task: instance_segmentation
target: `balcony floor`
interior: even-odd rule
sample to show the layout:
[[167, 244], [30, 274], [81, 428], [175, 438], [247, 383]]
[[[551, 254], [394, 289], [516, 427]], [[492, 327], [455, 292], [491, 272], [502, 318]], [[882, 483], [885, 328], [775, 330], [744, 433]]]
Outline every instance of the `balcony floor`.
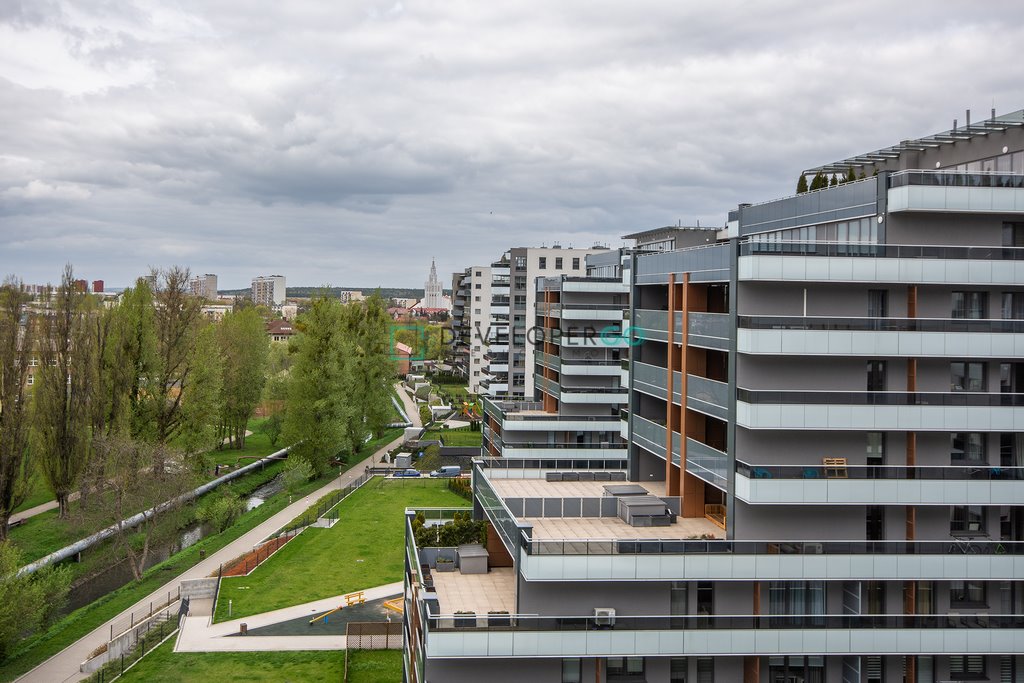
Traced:
[[689, 518], [677, 517], [676, 523], [666, 527], [632, 527], [616, 517], [589, 517], [587, 518], [526, 518], [522, 521], [533, 525], [533, 538], [538, 540], [547, 539], [596, 539], [683, 539], [708, 533], [719, 539], [725, 539], [725, 531], [705, 518]]
[[432, 572], [432, 576], [441, 614], [453, 614], [459, 611], [471, 611], [483, 616], [492, 611], [500, 611], [515, 612], [515, 572], [512, 567], [506, 568], [491, 568], [487, 574], [462, 575], [458, 569], [453, 572]]

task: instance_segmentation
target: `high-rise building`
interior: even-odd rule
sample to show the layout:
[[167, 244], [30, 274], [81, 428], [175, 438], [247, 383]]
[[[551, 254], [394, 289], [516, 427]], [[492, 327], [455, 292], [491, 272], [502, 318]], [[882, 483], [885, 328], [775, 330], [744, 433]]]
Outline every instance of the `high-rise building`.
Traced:
[[[479, 549], [421, 552], [407, 526], [406, 681], [705, 681], [886, 683], [1024, 679], [1024, 455], [1024, 112], [1017, 112], [807, 170], [822, 189], [732, 210], [715, 243], [630, 256], [628, 410], [621, 411], [620, 433], [628, 445], [626, 459], [482, 458], [473, 465], [474, 515], [489, 520], [485, 574], [476, 575]], [[502, 430], [546, 433], [542, 420], [505, 414]], [[552, 363], [543, 355], [536, 366], [545, 396]], [[440, 571], [435, 557], [451, 555], [466, 569]], [[844, 181], [821, 187], [820, 179], [841, 173]]]
[[286, 295], [285, 277], [280, 275], [273, 275], [269, 276], [258, 276], [252, 280], [251, 289], [251, 296], [253, 303], [257, 305], [278, 306], [284, 303]]
[[190, 290], [192, 295], [213, 301], [217, 299], [218, 295], [218, 282], [216, 274], [205, 274], [194, 277], [190, 281]]
[[490, 310], [491, 304], [492, 270], [490, 266], [473, 266], [453, 275], [452, 349], [454, 367], [467, 378], [469, 392], [480, 393], [482, 381], [488, 379], [484, 371], [486, 364], [484, 357], [488, 350], [487, 341], [491, 317]]
[[436, 264], [432, 258], [432, 261], [429, 275], [424, 287], [424, 298], [420, 306], [422, 309], [448, 309], [447, 303], [443, 298], [443, 292], [442, 285], [437, 275]]
[[92, 283], [92, 289], [93, 293], [104, 293], [104, 286], [105, 284], [103, 280], [94, 280]]

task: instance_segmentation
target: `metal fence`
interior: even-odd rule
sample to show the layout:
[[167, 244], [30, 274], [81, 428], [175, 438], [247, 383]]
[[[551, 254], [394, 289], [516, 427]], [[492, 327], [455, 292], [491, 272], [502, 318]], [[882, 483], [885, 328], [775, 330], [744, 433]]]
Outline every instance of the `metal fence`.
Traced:
[[399, 649], [403, 646], [402, 633], [402, 621], [399, 619], [391, 622], [349, 622], [346, 627], [346, 648], [350, 650]]
[[88, 683], [105, 683], [116, 680], [129, 668], [179, 629], [182, 621], [188, 612], [189, 601], [186, 597], [177, 608], [167, 607], [153, 614], [131, 634], [130, 641], [122, 653], [112, 658], [99, 669], [84, 680]]
[[165, 598], [158, 599], [149, 603], [148, 607], [131, 612], [129, 615], [118, 621], [110, 623], [110, 635], [109, 639], [112, 640], [118, 635], [130, 630], [140, 623], [150, 618], [155, 614], [180, 599], [180, 586], [172, 591], [168, 592]]

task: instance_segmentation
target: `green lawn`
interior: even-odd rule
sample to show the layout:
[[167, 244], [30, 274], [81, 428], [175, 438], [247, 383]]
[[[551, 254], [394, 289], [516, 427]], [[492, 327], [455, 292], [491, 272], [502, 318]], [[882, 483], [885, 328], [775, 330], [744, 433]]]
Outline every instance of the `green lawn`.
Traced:
[[427, 431], [423, 438], [426, 440], [442, 440], [445, 446], [462, 447], [480, 447], [482, 443], [482, 431], [454, 430], [436, 430], [432, 429]]
[[[210, 555], [288, 506], [289, 496], [283, 492], [272, 497], [262, 505], [246, 513], [223, 533], [211, 535], [146, 572], [142, 582], [129, 584], [57, 621], [44, 632], [31, 637], [14, 646], [10, 657], [0, 665], [0, 680], [12, 680], [77, 640], [197, 563], [200, 549]], [[306, 483], [296, 494], [305, 495], [320, 488], [336, 476], [333, 472], [329, 477]]]
[[[272, 682], [291, 681], [340, 683], [344, 672], [344, 651], [255, 652], [225, 653], [173, 653], [173, 638], [142, 659], [119, 680], [128, 683], [200, 683], [230, 681], [247, 682]], [[399, 652], [399, 677], [383, 678], [349, 679], [363, 681], [388, 681], [392, 683], [401, 680], [401, 653]]]
[[348, 683], [395, 683], [402, 680], [403, 662], [403, 655], [402, 650], [349, 650], [348, 655]]
[[233, 600], [232, 619], [402, 580], [404, 564], [404, 511], [406, 507], [466, 507], [468, 502], [447, 489], [445, 481], [425, 479], [413, 480], [389, 480], [375, 478], [340, 503], [340, 521], [331, 529], [311, 528], [304, 531], [248, 576], [223, 579], [214, 620], [227, 620], [228, 601]]
[[31, 486], [26, 499], [22, 504], [15, 508], [15, 512], [20, 512], [34, 507], [55, 499], [44, 479], [42, 475], [37, 473], [31, 482]]

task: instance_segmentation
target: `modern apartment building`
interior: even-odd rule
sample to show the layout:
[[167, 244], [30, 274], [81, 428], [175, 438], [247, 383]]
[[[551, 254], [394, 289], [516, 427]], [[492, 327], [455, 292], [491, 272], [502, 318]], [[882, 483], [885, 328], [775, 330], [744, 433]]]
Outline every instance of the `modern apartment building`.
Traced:
[[491, 322], [492, 276], [491, 266], [472, 266], [459, 273], [453, 273], [453, 298], [452, 331], [453, 363], [456, 369], [467, 377], [469, 391], [476, 394], [481, 391], [481, 382], [488, 379], [485, 370], [487, 363], [484, 357], [487, 350], [485, 338]]
[[207, 274], [197, 276], [191, 279], [189, 284], [191, 293], [194, 296], [201, 297], [208, 300], [216, 301], [218, 297], [218, 281], [217, 274]]
[[280, 275], [272, 275], [270, 276], [258, 276], [252, 280], [251, 289], [251, 298], [254, 304], [259, 305], [264, 305], [269, 307], [278, 306], [284, 303], [286, 295], [286, 290], [285, 277]]
[[489, 520], [488, 573], [439, 572], [407, 529], [406, 681], [581, 681], [869, 683], [1024, 680], [1024, 365], [1024, 111], [807, 170], [829, 174], [854, 169], [860, 180], [734, 210], [715, 244], [630, 256], [630, 393], [620, 430], [628, 443], [627, 461], [485, 458], [474, 464], [475, 515]]
[[536, 400], [484, 398], [483, 452], [492, 457], [530, 459], [545, 458], [569, 460], [598, 458], [624, 461], [627, 447], [620, 435], [619, 408], [627, 402], [627, 376], [628, 337], [623, 335], [623, 317], [628, 308], [628, 270], [623, 272], [623, 264], [629, 265], [629, 256], [621, 250], [608, 250], [585, 257], [587, 275], [537, 278], [535, 314], [528, 342], [534, 349]]

